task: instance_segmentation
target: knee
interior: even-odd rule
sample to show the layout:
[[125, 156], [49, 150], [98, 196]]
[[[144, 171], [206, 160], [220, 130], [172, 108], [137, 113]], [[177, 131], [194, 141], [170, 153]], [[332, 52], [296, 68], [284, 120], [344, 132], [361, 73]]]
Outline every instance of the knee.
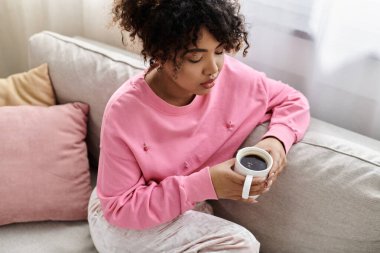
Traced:
[[257, 240], [253, 234], [248, 231], [248, 232], [250, 236], [246, 239], [248, 240], [248, 244], [249, 252], [255, 253], [259, 253], [260, 248], [260, 244], [258, 240]]
[[90, 234], [95, 247], [100, 252], [108, 252], [105, 248], [106, 244], [104, 239], [107, 235], [105, 233], [109, 228], [109, 226], [103, 216], [99, 199], [98, 198], [96, 192], [96, 188], [95, 188], [92, 193], [89, 201], [88, 208], [88, 219]]
[[255, 238], [255, 237], [250, 231], [243, 227], [239, 226], [239, 232], [235, 234], [239, 238], [242, 245], [242, 248], [244, 248], [244, 252], [257, 253], [259, 253], [260, 245], [259, 241]]
[[88, 205], [88, 217], [89, 219], [96, 215], [100, 213], [102, 213], [100, 201], [97, 196], [96, 190], [96, 186], [92, 191]]

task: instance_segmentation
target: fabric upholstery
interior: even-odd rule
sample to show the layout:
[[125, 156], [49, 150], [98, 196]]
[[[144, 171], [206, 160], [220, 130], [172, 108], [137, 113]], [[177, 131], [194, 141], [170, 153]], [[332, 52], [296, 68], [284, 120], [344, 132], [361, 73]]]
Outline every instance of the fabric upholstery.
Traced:
[[0, 79], [0, 106], [25, 105], [38, 105], [49, 106], [55, 104], [55, 100], [54, 93], [48, 72], [48, 65], [45, 63], [41, 65], [32, 69], [27, 72], [15, 74], [8, 77], [9, 78]]
[[[248, 228], [261, 243], [262, 253], [292, 252], [308, 253], [321, 252], [333, 253], [350, 252], [380, 252], [380, 223], [379, 218], [380, 186], [378, 157], [380, 157], [380, 142], [318, 120], [313, 119], [304, 140], [290, 150], [288, 158], [288, 166], [268, 193], [258, 197], [259, 203], [252, 205], [223, 200], [213, 202], [215, 214], [236, 222]], [[95, 155], [98, 150], [98, 137], [104, 105], [115, 89], [131, 75], [144, 69], [142, 62], [120, 50], [90, 41], [90, 44], [78, 39], [71, 38], [48, 32], [43, 32], [33, 36], [29, 42], [30, 67], [35, 67], [45, 62], [51, 66], [50, 74], [59, 102], [81, 101], [90, 104], [89, 147]], [[96, 252], [91, 240], [87, 222], [33, 222], [0, 226], [0, 252]], [[252, 134], [244, 145], [254, 145], [265, 132], [265, 126], [260, 126]], [[92, 170], [92, 175], [96, 175], [96, 171]]]
[[57, 100], [59, 104], [78, 101], [83, 102], [89, 105], [91, 109], [89, 115], [88, 149], [92, 156], [97, 158], [99, 153], [99, 138], [101, 122], [104, 108], [108, 100], [115, 90], [130, 77], [146, 69], [142, 59], [135, 55], [120, 49], [109, 50], [110, 47], [102, 46], [101, 43], [94, 44], [77, 38], [71, 38], [48, 32], [44, 32], [32, 36], [29, 41], [29, 60], [30, 66], [37, 66], [44, 62], [49, 63], [49, 70], [51, 78], [56, 94]]
[[82, 220], [87, 218], [87, 205], [91, 191], [90, 182], [89, 165], [87, 155], [87, 148], [85, 143], [88, 106], [82, 102], [48, 107], [36, 106], [8, 106], [0, 107], [0, 165], [0, 225], [18, 222], [53, 220]]
[[96, 253], [98, 252], [93, 245], [88, 227], [87, 221], [72, 221], [68, 222], [58, 221], [46, 221], [42, 222], [35, 222], [21, 223], [5, 225], [0, 227], [0, 252], [9, 253], [68, 253]]
[[[318, 252], [335, 253], [346, 252], [359, 253], [378, 252], [380, 248], [380, 187], [380, 144], [373, 142], [372, 146], [378, 149], [373, 149], [366, 147], [365, 137], [342, 129], [334, 135], [328, 134], [322, 129], [334, 129], [324, 122], [313, 119], [309, 130], [302, 141], [292, 147], [288, 155], [288, 163], [287, 167], [269, 191], [258, 198], [259, 203], [252, 205], [232, 201], [224, 200], [213, 202], [215, 214], [245, 226], [254, 234], [261, 244], [263, 252]], [[254, 145], [265, 131], [265, 126], [259, 126], [243, 146], [249, 146]], [[354, 138], [363, 142], [350, 142]]]

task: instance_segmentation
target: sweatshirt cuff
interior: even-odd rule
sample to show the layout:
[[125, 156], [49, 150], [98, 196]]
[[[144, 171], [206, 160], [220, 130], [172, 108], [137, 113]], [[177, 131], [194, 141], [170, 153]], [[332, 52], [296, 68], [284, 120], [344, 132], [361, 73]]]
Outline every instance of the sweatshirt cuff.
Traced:
[[209, 199], [217, 199], [217, 196], [214, 189], [209, 171], [209, 167], [205, 167], [205, 168], [186, 177], [186, 180], [184, 180], [183, 185], [184, 189], [187, 194], [187, 200], [194, 203], [195, 202], [200, 202]]
[[288, 153], [289, 150], [296, 140], [296, 135], [293, 130], [286, 126], [286, 125], [279, 124], [275, 124], [270, 126], [270, 129], [266, 132], [262, 138], [263, 139], [267, 137], [273, 136], [280, 140], [283, 144], [285, 148], [285, 152]]

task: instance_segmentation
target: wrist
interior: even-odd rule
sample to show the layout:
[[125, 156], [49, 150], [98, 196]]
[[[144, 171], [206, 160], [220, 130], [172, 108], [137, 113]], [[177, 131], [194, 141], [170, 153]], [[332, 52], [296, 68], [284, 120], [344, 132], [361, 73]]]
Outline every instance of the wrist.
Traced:
[[270, 138], [277, 140], [281, 145], [286, 155], [286, 148], [284, 142], [278, 138], [274, 136], [267, 136], [262, 139], [262, 140]]

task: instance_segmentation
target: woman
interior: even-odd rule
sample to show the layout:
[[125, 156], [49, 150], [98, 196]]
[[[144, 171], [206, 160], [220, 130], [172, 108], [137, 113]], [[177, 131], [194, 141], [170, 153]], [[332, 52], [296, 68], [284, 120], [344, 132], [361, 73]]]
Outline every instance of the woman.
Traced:
[[240, 197], [245, 178], [233, 171], [234, 154], [251, 131], [260, 123], [270, 120], [269, 129], [256, 146], [267, 150], [273, 158], [274, 164], [268, 178], [255, 178], [249, 195], [258, 195], [268, 191], [286, 164], [286, 153], [294, 143], [301, 139], [309, 123], [309, 109], [307, 101], [302, 94], [285, 84], [268, 78], [263, 74], [247, 66], [225, 53], [238, 51], [245, 44], [244, 55], [248, 49], [247, 35], [237, 1], [225, 0], [122, 0], [116, 2], [113, 11], [115, 19], [123, 30], [129, 31], [131, 37], [141, 39], [143, 47], [142, 54], [150, 63], [149, 69], [125, 82], [109, 100], [103, 117], [97, 191], [91, 196], [89, 214], [90, 230], [97, 249], [101, 252], [259, 252], [260, 245], [252, 234], [244, 228], [231, 222], [211, 215], [212, 209], [205, 201], [209, 199], [229, 199], [253, 203], [258, 202], [252, 198], [244, 200]]

